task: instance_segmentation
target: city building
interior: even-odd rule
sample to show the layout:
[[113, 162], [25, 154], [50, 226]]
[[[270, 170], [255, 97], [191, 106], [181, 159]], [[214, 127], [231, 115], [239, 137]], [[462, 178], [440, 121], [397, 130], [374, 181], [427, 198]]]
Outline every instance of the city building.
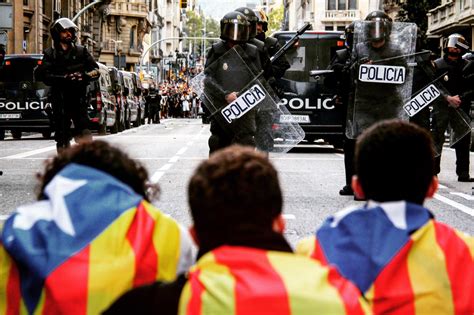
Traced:
[[435, 42], [439, 47], [443, 47], [443, 39], [453, 33], [460, 33], [472, 44], [474, 36], [474, 0], [442, 0], [439, 6], [429, 11], [428, 16], [428, 38]]
[[354, 21], [362, 19], [371, 11], [382, 8], [381, 0], [286, 0], [285, 5], [287, 10], [288, 20], [288, 26], [289, 30], [295, 30], [301, 27], [304, 23], [308, 22], [312, 24], [314, 30], [338, 30], [343, 31], [346, 25]]

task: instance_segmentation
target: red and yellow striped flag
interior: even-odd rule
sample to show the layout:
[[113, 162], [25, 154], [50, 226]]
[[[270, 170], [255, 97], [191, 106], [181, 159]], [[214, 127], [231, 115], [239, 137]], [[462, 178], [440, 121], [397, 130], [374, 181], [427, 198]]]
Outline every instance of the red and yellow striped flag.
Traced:
[[348, 281], [339, 276], [335, 270], [321, 265], [315, 261], [289, 253], [261, 250], [252, 248], [223, 246], [203, 256], [193, 268], [190, 273], [188, 282], [185, 286], [181, 296], [179, 310], [179, 315], [216, 314], [234, 314], [238, 315], [257, 314], [287, 315], [308, 314], [366, 314], [367, 308], [356, 287]]

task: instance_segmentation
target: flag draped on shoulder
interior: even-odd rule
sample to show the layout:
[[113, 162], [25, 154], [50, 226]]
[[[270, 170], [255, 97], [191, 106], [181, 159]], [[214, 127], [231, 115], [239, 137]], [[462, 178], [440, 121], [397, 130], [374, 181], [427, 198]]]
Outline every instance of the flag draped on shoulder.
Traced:
[[307, 243], [301, 246], [310, 256], [324, 264], [335, 266], [342, 276], [352, 281], [366, 297], [374, 314], [474, 314], [474, 239], [445, 225], [434, 220], [432, 214], [422, 206], [404, 202], [388, 202], [380, 204], [370, 204], [365, 208], [342, 211], [329, 218], [316, 233], [312, 246]]
[[339, 276], [334, 269], [326, 267], [310, 259], [289, 253], [269, 251], [245, 247], [223, 246], [203, 256], [191, 270], [189, 274], [189, 279], [181, 295], [179, 310], [179, 315], [208, 314], [234, 314], [238, 315], [267, 314], [275, 315], [318, 314], [365, 314], [367, 306], [361, 298], [361, 294], [353, 284]]
[[46, 199], [19, 208], [5, 223], [1, 238], [0, 255], [0, 305], [8, 305], [5, 314], [97, 314], [106, 308], [120, 295], [131, 288], [158, 280], [173, 280], [178, 270], [191, 263], [191, 244], [187, 236], [175, 221], [162, 213], [136, 193], [128, 186], [98, 169], [71, 163], [58, 173], [45, 188]]

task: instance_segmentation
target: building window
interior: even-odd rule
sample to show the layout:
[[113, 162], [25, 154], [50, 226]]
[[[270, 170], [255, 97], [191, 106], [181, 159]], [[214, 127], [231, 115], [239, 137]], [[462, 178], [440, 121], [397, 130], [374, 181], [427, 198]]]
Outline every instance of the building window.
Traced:
[[333, 27], [331, 24], [330, 26], [326, 25], [325, 27], [325, 31], [333, 31]]
[[357, 8], [357, 0], [328, 0], [327, 3], [327, 10], [356, 10]]
[[130, 48], [133, 49], [137, 46], [135, 44], [136, 36], [136, 32], [137, 28], [138, 27], [134, 26], [132, 28], [131, 26], [130, 33]]
[[27, 0], [23, 0], [23, 4], [24, 6], [28, 6], [29, 5], [29, 1]]

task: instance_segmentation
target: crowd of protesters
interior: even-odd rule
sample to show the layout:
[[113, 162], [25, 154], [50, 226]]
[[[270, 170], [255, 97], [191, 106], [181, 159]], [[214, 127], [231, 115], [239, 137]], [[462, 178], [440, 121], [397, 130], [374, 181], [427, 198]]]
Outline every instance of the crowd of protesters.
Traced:
[[202, 113], [201, 102], [198, 95], [190, 88], [186, 82], [178, 82], [164, 81], [158, 85], [158, 92], [161, 96], [160, 107], [160, 119], [171, 118], [198, 118], [199, 113]]

